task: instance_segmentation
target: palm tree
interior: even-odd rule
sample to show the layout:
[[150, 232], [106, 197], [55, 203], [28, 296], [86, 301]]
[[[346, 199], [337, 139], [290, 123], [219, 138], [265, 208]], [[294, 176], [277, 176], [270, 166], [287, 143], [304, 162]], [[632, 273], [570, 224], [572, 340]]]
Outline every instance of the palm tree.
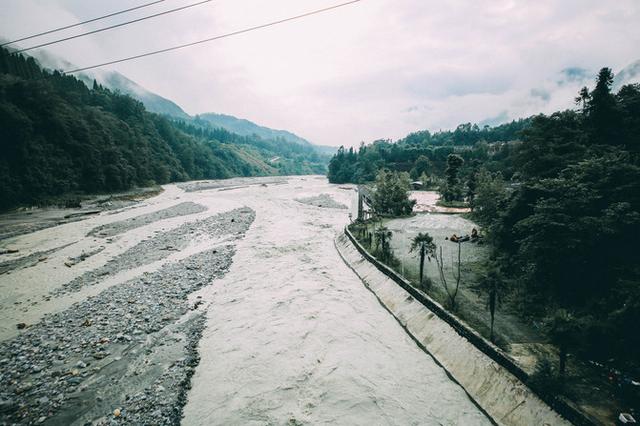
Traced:
[[393, 234], [388, 228], [383, 226], [375, 230], [374, 234], [376, 238], [376, 252], [380, 247], [381, 251], [381, 256], [383, 261], [387, 261], [390, 256], [390, 240]]
[[554, 344], [557, 345], [559, 352], [559, 373], [562, 378], [564, 376], [566, 368], [566, 363], [568, 352], [577, 344], [579, 329], [579, 324], [573, 316], [564, 309], [558, 309], [555, 313], [551, 321], [549, 331], [549, 336]]
[[434, 255], [436, 247], [433, 241], [433, 237], [426, 233], [418, 233], [412, 240], [410, 252], [416, 251], [417, 250], [420, 256], [420, 286], [423, 287], [424, 267], [424, 262], [426, 257], [430, 258], [430, 257]]

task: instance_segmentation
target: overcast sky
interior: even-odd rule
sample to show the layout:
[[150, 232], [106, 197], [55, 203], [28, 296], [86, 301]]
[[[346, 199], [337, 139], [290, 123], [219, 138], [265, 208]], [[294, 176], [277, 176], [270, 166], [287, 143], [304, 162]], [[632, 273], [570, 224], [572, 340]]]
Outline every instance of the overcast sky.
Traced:
[[[121, 64], [112, 67], [148, 89], [178, 103], [188, 113], [218, 112], [238, 116], [270, 127], [291, 130], [315, 143], [327, 145], [355, 145], [381, 138], [401, 138], [411, 131], [449, 129], [462, 122], [497, 123], [572, 106], [572, 100], [580, 86], [592, 84], [595, 72], [605, 65], [617, 71], [640, 58], [640, 2], [636, 0], [596, 1], [585, 0], [491, 1], [363, 0], [359, 3], [298, 21], [170, 53]], [[219, 0], [194, 8], [122, 28], [49, 47], [49, 51], [81, 67], [233, 31], [336, 4], [344, 0]], [[11, 39], [145, 3], [150, 0], [1, 0], [0, 37]], [[84, 27], [90, 29], [191, 3], [197, 0], [166, 0], [161, 4]]]

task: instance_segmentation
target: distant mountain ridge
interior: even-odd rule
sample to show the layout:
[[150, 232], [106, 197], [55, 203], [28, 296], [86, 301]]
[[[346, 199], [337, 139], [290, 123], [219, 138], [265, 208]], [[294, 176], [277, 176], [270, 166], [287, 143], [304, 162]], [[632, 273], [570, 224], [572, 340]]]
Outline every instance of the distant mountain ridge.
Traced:
[[123, 93], [127, 94], [143, 103], [148, 111], [159, 114], [166, 115], [174, 118], [187, 120], [191, 118], [182, 108], [172, 101], [168, 99], [149, 91], [143, 87], [119, 73], [115, 72], [106, 72], [97, 81], [104, 86], [112, 90], [117, 90]]
[[312, 145], [309, 141], [285, 130], [277, 130], [262, 126], [248, 120], [235, 117], [230, 115], [213, 113], [196, 114], [196, 119], [204, 120], [214, 127], [218, 127], [223, 128], [231, 132], [244, 136], [257, 135], [265, 139], [283, 139], [295, 143], [303, 145]]
[[[95, 193], [127, 190], [134, 186], [147, 186], [187, 180], [216, 179], [240, 176], [323, 174], [329, 158], [310, 144], [300, 144], [280, 139], [264, 139], [255, 135], [243, 136], [192, 118], [172, 120], [170, 116], [149, 112], [143, 102], [122, 92], [134, 92], [137, 98], [145, 94], [146, 99], [157, 100], [164, 106], [171, 105], [149, 96], [128, 79], [105, 76], [67, 75], [43, 68], [35, 58], [12, 54], [9, 50], [0, 47], [0, 122], [3, 149], [0, 158], [0, 210], [22, 205], [46, 204], [51, 197], [81, 193]], [[119, 85], [120, 89], [112, 90], [107, 85], [97, 84], [97, 79]]]
[[[230, 132], [243, 136], [249, 136], [256, 135], [263, 139], [276, 140], [282, 139], [286, 141], [302, 145], [309, 145], [317, 148], [320, 152], [333, 154], [338, 148], [318, 146], [305, 139], [286, 130], [279, 130], [259, 125], [251, 121], [226, 114], [210, 113], [199, 114], [193, 117], [188, 114], [178, 105], [172, 101], [148, 90], [120, 73], [113, 71], [94, 70], [87, 72], [80, 73], [76, 76], [90, 87], [94, 80], [108, 89], [126, 94], [142, 102], [148, 111], [168, 116], [174, 119], [189, 121], [203, 120], [212, 127], [222, 128]], [[38, 51], [32, 55], [43, 67], [53, 69], [72, 69], [76, 66], [45, 51]]]

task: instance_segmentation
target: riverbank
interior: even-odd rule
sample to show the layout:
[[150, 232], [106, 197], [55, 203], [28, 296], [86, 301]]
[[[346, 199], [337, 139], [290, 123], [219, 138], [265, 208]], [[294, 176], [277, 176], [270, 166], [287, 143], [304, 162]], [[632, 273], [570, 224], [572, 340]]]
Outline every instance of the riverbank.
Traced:
[[[517, 377], [500, 363], [483, 353], [468, 337], [472, 337], [482, 343], [482, 338], [473, 331], [447, 314], [446, 310], [418, 290], [412, 290], [437, 311], [437, 315], [422, 302], [417, 301], [414, 296], [367, 259], [356, 246], [357, 242], [343, 234], [336, 238], [336, 246], [343, 259], [362, 280], [365, 286], [375, 294], [379, 301], [396, 319], [424, 350], [436, 360], [465, 390], [478, 406], [486, 412], [497, 425], [527, 425], [536, 424], [571, 425], [569, 421], [563, 418], [541, 400]], [[493, 348], [496, 357], [500, 357], [499, 348]], [[492, 346], [487, 342], [483, 342], [487, 347]], [[411, 287], [407, 281], [406, 286]]]
[[[468, 325], [478, 334], [489, 340], [491, 320], [489, 310], [487, 289], [481, 285], [483, 275], [486, 271], [490, 249], [482, 240], [466, 242], [460, 245], [460, 266], [461, 282], [455, 293], [455, 308], [451, 310], [451, 299], [458, 272], [458, 245], [447, 240], [454, 234], [459, 235], [470, 234], [472, 229], [480, 227], [465, 216], [434, 213], [420, 213], [410, 217], [387, 219], [373, 223], [354, 225], [353, 232], [365, 249], [373, 252], [377, 248], [374, 240], [372, 245], [367, 236], [382, 225], [390, 231], [389, 245], [394, 257], [386, 262], [416, 289], [422, 291]], [[526, 315], [514, 301], [514, 297], [505, 290], [499, 296], [494, 329], [494, 342], [523, 372], [523, 379], [543, 395], [547, 395], [564, 401], [578, 410], [587, 424], [612, 424], [627, 404], [621, 383], [605, 366], [571, 356], [565, 376], [560, 377], [552, 370], [558, 363], [558, 349], [550, 341], [543, 318]], [[413, 238], [424, 231], [430, 235], [443, 259], [443, 273], [449, 289], [444, 286], [434, 259], [425, 259], [424, 283], [420, 286], [419, 271], [419, 256], [410, 250]]]
[[133, 189], [129, 191], [112, 194], [93, 195], [85, 194], [73, 194], [58, 197], [43, 201], [38, 206], [22, 207], [0, 213], [0, 254], [6, 242], [1, 241], [14, 237], [34, 232], [51, 227], [76, 222], [107, 211], [117, 213], [121, 210], [139, 205], [141, 201], [157, 196], [163, 191], [162, 187], [150, 187]]

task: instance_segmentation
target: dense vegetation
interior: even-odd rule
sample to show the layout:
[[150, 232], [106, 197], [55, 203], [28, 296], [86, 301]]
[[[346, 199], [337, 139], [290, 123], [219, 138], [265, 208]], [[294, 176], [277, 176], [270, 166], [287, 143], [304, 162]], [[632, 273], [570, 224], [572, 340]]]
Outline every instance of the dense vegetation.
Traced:
[[276, 130], [260, 126], [250, 121], [223, 114], [206, 113], [195, 116], [198, 120], [209, 123], [212, 127], [219, 128], [223, 128], [242, 136], [248, 136], [257, 135], [264, 139], [276, 140], [280, 139], [302, 145], [311, 145], [308, 141], [290, 132], [282, 130]]
[[0, 127], [2, 134], [0, 141], [0, 210], [27, 203], [38, 203], [51, 196], [72, 192], [96, 192], [124, 190], [132, 187], [186, 180], [259, 175], [324, 173], [324, 159], [313, 147], [280, 140], [265, 140], [255, 136], [240, 136], [214, 128], [204, 122], [178, 123], [146, 111], [143, 104], [127, 96], [112, 92], [96, 84], [89, 88], [75, 77], [44, 71], [33, 59], [13, 54], [2, 48], [0, 52]]
[[438, 180], [442, 197], [449, 200], [464, 200], [472, 206], [474, 219], [482, 225], [492, 247], [491, 265], [487, 265], [487, 282], [505, 282], [512, 297], [518, 301], [523, 316], [541, 319], [547, 324], [550, 338], [557, 343], [564, 361], [567, 352], [640, 374], [640, 335], [634, 327], [640, 320], [640, 191], [640, 85], [625, 85], [616, 94], [611, 91], [613, 73], [605, 67], [599, 72], [594, 90], [582, 89], [575, 101], [579, 109], [537, 116], [494, 128], [479, 129], [465, 124], [452, 132], [437, 133], [419, 132], [397, 142], [377, 141], [356, 151], [340, 149], [329, 164], [329, 179], [334, 182], [370, 182], [380, 169], [410, 172], [413, 179], [424, 176]]
[[609, 69], [602, 69], [593, 92], [583, 89], [580, 99], [583, 109], [536, 117], [522, 136], [523, 142], [513, 153], [513, 166], [520, 174], [508, 186], [499, 174], [478, 171], [476, 196], [473, 202], [476, 218], [489, 229], [495, 250], [495, 267], [517, 284], [525, 310], [552, 318], [565, 311], [563, 326], [572, 330], [569, 340], [566, 333], [559, 333], [556, 341], [564, 349], [601, 361], [611, 360], [624, 369], [640, 368], [640, 336], [634, 326], [640, 319], [640, 251], [637, 247], [640, 236], [640, 168], [639, 164], [640, 132], [640, 85], [625, 86], [615, 95], [610, 90], [613, 75]]
[[474, 164], [480, 161], [491, 170], [506, 170], [509, 175], [512, 173], [510, 167], [503, 162], [509, 158], [515, 144], [512, 142], [520, 132], [530, 126], [532, 119], [528, 118], [491, 128], [487, 126], [481, 129], [476, 125], [464, 124], [457, 127], [455, 131], [445, 131], [432, 134], [427, 131], [416, 132], [394, 143], [388, 140], [378, 140], [369, 145], [362, 144], [358, 150], [340, 148], [329, 164], [328, 176], [330, 181], [336, 183], [361, 183], [375, 180], [378, 170], [385, 168], [400, 171], [410, 172], [412, 179], [419, 179], [424, 172], [430, 175], [442, 176], [447, 166], [448, 155], [455, 153], [459, 155], [468, 163]]

